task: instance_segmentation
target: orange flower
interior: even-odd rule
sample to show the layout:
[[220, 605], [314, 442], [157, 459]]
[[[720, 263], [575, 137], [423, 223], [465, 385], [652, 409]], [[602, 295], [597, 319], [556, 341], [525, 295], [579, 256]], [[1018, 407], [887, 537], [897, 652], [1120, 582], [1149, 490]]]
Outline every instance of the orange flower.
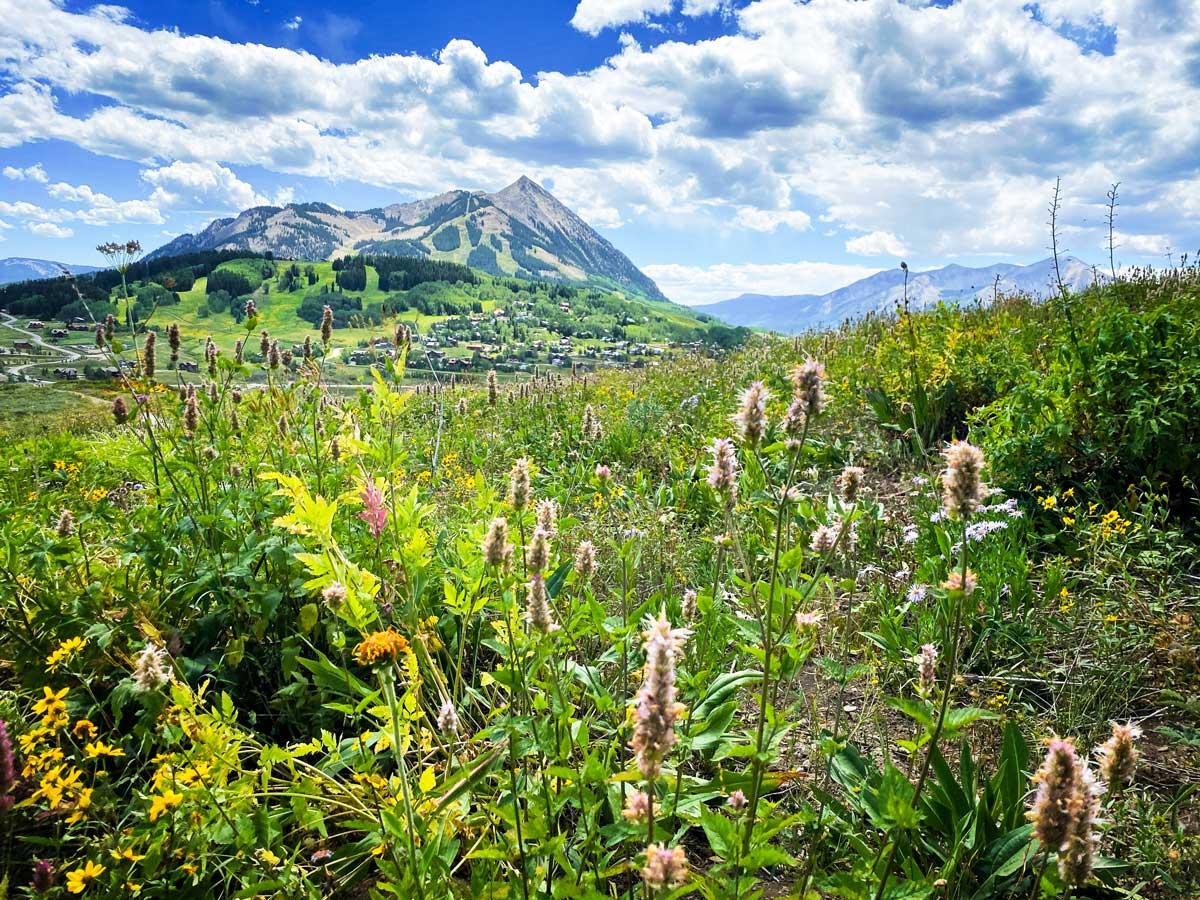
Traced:
[[367, 635], [354, 649], [354, 655], [360, 664], [367, 665], [374, 663], [386, 657], [395, 660], [398, 655], [408, 653], [410, 648], [407, 640], [391, 627], [385, 631], [377, 631]]

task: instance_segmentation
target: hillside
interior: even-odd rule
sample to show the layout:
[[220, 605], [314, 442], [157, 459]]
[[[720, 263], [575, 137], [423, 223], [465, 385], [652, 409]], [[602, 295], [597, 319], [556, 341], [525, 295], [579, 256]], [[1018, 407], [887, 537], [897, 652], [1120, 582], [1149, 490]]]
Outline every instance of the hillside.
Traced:
[[[725, 301], [693, 307], [730, 324], [793, 333], [861, 317], [869, 313], [892, 310], [905, 294], [904, 270], [898, 268], [879, 272], [839, 289], [820, 295], [779, 295], [745, 294]], [[1046, 259], [1027, 266], [1000, 264], [979, 268], [951, 265], [933, 270], [909, 273], [907, 291], [910, 309], [928, 308], [940, 302], [961, 303], [977, 299], [990, 302], [994, 291], [1004, 294], [1022, 293], [1032, 297], [1045, 298], [1055, 290], [1054, 260]], [[1068, 258], [1062, 262], [1064, 284], [1071, 290], [1080, 290], [1091, 284], [1096, 276], [1091, 266], [1075, 258]]]
[[487, 273], [607, 286], [664, 301], [659, 287], [624, 255], [571, 210], [530, 179], [523, 176], [502, 190], [493, 194], [456, 190], [426, 199], [362, 211], [343, 211], [323, 203], [254, 207], [232, 218], [217, 219], [199, 233], [182, 235], [155, 251], [151, 257], [214, 249], [235, 249], [274, 254], [277, 258], [321, 260], [357, 253], [422, 257], [462, 262]]
[[0, 258], [0, 285], [24, 281], [58, 277], [64, 273], [81, 274], [98, 271], [98, 267], [82, 265], [68, 264], [48, 260], [18, 257]]

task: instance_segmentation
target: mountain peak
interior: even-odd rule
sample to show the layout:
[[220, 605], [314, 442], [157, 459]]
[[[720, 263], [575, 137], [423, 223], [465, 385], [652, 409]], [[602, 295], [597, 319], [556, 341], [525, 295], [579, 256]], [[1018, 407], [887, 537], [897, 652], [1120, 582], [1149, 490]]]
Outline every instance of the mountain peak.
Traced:
[[655, 283], [581, 218], [530, 177], [523, 175], [495, 194], [457, 189], [424, 199], [358, 211], [343, 210], [326, 203], [296, 203], [283, 207], [258, 207], [244, 211], [234, 218], [218, 219], [197, 234], [183, 235], [150, 254], [154, 258], [206, 249], [241, 249], [257, 252], [271, 251], [277, 258], [324, 259], [353, 253], [428, 257], [464, 263], [494, 275], [504, 275], [616, 286], [655, 299], [665, 299]]

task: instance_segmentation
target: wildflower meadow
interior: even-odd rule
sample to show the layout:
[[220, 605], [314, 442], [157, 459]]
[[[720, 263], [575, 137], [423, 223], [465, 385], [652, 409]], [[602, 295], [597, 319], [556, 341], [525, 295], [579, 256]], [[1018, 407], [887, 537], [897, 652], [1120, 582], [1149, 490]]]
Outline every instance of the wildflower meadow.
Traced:
[[[113, 318], [96, 329], [98, 347], [129, 367], [101, 425], [11, 443], [0, 466], [0, 897], [561, 898], [1167, 898], [1200, 892], [1200, 738], [1196, 550], [1200, 277], [1188, 266], [1131, 276], [1041, 303], [1015, 295], [990, 304], [883, 316], [790, 339], [757, 334], [740, 350], [686, 355], [638, 370], [406, 382], [410, 335], [401, 327], [369, 389], [337, 390], [322, 369], [332, 312], [311, 332], [299, 368], [282, 367], [280, 345], [246, 308], [244, 336], [233, 353], [208, 343], [201, 384], [177, 380], [178, 329], [131, 331]], [[247, 362], [241, 348], [261, 345], [261, 363]]]

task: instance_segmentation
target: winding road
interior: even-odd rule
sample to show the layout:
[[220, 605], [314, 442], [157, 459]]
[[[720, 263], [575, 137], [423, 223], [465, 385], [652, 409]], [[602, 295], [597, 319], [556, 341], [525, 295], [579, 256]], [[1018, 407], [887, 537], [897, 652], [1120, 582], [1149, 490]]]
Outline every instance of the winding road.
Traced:
[[[62, 362], [73, 362], [84, 358], [84, 354], [46, 342], [40, 334], [17, 325], [17, 318], [6, 312], [0, 312], [3, 320], [0, 324], [30, 339], [35, 345], [60, 355]], [[8, 367], [8, 372], [24, 374], [26, 369], [33, 367], [45, 365], [55, 362], [55, 360], [39, 360]], [[37, 383], [54, 383], [40, 380]]]

